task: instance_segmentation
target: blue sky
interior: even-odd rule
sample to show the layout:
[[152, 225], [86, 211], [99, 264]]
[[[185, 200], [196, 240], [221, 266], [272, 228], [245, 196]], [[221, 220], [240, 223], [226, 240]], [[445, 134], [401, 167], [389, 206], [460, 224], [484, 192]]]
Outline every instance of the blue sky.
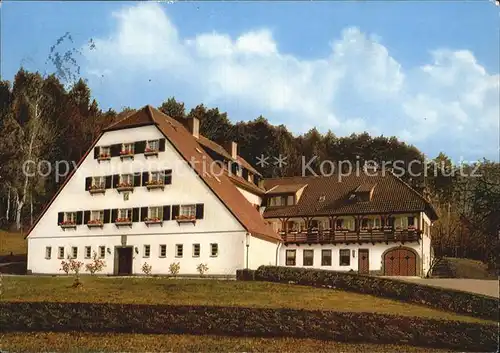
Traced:
[[[233, 121], [252, 119], [261, 114], [277, 125], [282, 123], [298, 134], [316, 125], [323, 133], [329, 129], [338, 135], [367, 131], [375, 135], [394, 135], [416, 146], [431, 158], [441, 150], [456, 159], [476, 160], [483, 157], [498, 160], [499, 132], [498, 82], [500, 53], [499, 8], [489, 1], [455, 2], [447, 1], [377, 2], [197, 2], [181, 3], [87, 2], [7, 2], [1, 4], [2, 61], [1, 78], [11, 80], [21, 65], [30, 70], [51, 71], [52, 67], [45, 64], [51, 45], [66, 32], [70, 32], [82, 55], [76, 57], [95, 98], [103, 109], [127, 106], [157, 105], [172, 95], [191, 107], [202, 102], [228, 112]], [[97, 45], [91, 51], [87, 43], [91, 37]]]

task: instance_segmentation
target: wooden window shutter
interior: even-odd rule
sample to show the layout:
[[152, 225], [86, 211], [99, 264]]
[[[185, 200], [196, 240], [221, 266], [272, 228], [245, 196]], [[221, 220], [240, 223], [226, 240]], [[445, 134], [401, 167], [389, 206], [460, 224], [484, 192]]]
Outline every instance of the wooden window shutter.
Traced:
[[120, 153], [122, 146], [121, 144], [114, 144], [110, 146], [110, 151], [111, 157], [115, 157], [120, 156]]
[[173, 205], [172, 208], [172, 219], [177, 219], [175, 218], [179, 216], [179, 214], [180, 206], [178, 205]]
[[92, 184], [92, 177], [86, 177], [85, 180], [85, 189], [87, 192], [90, 188]]
[[204, 204], [196, 204], [196, 219], [203, 219], [204, 215]]
[[58, 222], [57, 220], [58, 224], [57, 222], [58, 225], [62, 223], [64, 220], [64, 212], [59, 212], [58, 215]]
[[117, 188], [117, 187], [119, 183], [119, 175], [117, 174], [112, 176], [112, 186], [113, 188]]
[[112, 176], [105, 176], [105, 187], [106, 189], [110, 189], [112, 186]]
[[164, 173], [164, 184], [167, 185], [171, 184], [172, 182], [172, 170], [165, 170]]
[[118, 209], [112, 209], [111, 212], [111, 218], [110, 222], [112, 223], [115, 222], [115, 221], [118, 217]]
[[77, 225], [81, 225], [83, 222], [83, 211], [77, 211], [76, 214], [76, 223]]
[[98, 146], [94, 148], [94, 159], [98, 159], [99, 158], [100, 150], [100, 146], [99, 148]]
[[167, 221], [171, 219], [171, 207], [168, 205], [164, 206], [163, 207], [163, 220]]
[[142, 175], [142, 186], [146, 186], [146, 184], [149, 180], [149, 172], [143, 172]]
[[136, 155], [137, 154], [144, 153], [145, 151], [146, 145], [146, 141], [139, 141], [135, 143], [134, 151]]
[[141, 210], [141, 220], [143, 223], [148, 216], [148, 207], [142, 207]]
[[134, 184], [132, 185], [137, 186], [141, 186], [141, 174], [139, 173], [135, 173], [134, 176]]
[[159, 151], [165, 151], [165, 138], [163, 138], [159, 140]]
[[84, 211], [84, 222], [82, 223], [87, 224], [88, 224], [88, 223], [90, 219], [90, 211]]
[[132, 211], [132, 222], [139, 222], [140, 216], [140, 208], [133, 208]]
[[110, 211], [109, 209], [105, 209], [104, 212], [104, 223], [109, 223], [111, 222], [110, 215], [111, 217]]

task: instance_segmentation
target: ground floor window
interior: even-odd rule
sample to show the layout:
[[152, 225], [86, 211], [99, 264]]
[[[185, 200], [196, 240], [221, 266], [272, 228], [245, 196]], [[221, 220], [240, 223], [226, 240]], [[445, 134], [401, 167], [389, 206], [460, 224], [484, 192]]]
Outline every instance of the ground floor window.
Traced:
[[164, 258], [165, 256], [166, 258], [166, 245], [162, 244], [161, 246], [160, 244], [160, 257]]
[[183, 257], [183, 245], [181, 244], [177, 244], [176, 247], [176, 257], [181, 258]]
[[331, 266], [332, 264], [332, 250], [322, 250], [321, 266]]
[[286, 250], [286, 265], [289, 266], [295, 266], [296, 264], [296, 250]]
[[76, 259], [78, 255], [78, 248], [76, 247], [72, 247], [72, 252], [71, 252], [73, 260], [74, 259]]
[[144, 256], [142, 257], [149, 258], [150, 256], [150, 245], [144, 245]]
[[309, 249], [307, 250], [303, 250], [303, 266], [313, 266], [314, 250]]
[[90, 246], [86, 246], [85, 249], [85, 258], [87, 259], [91, 258], [91, 248]]
[[46, 246], [45, 257], [47, 259], [51, 259], [51, 248], [49, 245], [47, 248]]
[[64, 257], [64, 247], [59, 247], [58, 250], [58, 257], [59, 259], [63, 259]]
[[211, 245], [210, 243], [211, 252], [210, 256], [213, 257], [217, 257], [218, 255], [218, 244], [214, 243], [212, 243]]
[[349, 266], [350, 264], [350, 250], [348, 249], [340, 249], [339, 252], [339, 265], [342, 266]]
[[200, 255], [200, 244], [193, 244], [193, 257], [199, 257]]
[[105, 257], [105, 246], [99, 246], [99, 256], [101, 259]]

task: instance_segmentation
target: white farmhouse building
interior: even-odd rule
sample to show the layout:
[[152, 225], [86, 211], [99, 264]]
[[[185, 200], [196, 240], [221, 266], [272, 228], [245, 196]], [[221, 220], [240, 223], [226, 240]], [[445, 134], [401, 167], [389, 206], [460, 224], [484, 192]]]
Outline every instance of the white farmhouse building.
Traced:
[[152, 265], [152, 274], [169, 274], [170, 263], [179, 263], [181, 275], [197, 274], [197, 266], [202, 263], [208, 266], [207, 275], [234, 275], [237, 269], [246, 268], [255, 269], [261, 265], [299, 266], [391, 275], [424, 275], [429, 267], [431, 256], [429, 226], [436, 216], [432, 206], [406, 184], [394, 176], [349, 176], [340, 181], [335, 177], [304, 177], [263, 180], [258, 171], [237, 154], [237, 143], [231, 142], [223, 147], [199, 134], [198, 119], [186, 119], [186, 126], [147, 105], [141, 110], [129, 114], [103, 131], [45, 209], [28, 234], [28, 272], [43, 274], [60, 274], [61, 261], [69, 257], [90, 264], [94, 252], [107, 263], [103, 274], [118, 275], [141, 274], [143, 264]]

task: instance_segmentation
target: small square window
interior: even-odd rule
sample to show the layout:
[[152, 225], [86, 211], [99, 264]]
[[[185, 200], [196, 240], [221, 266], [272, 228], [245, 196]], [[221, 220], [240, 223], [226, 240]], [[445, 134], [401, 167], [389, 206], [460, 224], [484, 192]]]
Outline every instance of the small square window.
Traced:
[[303, 250], [303, 266], [313, 266], [314, 250], [309, 249], [307, 250]]
[[144, 253], [143, 257], [148, 258], [150, 257], [150, 245], [144, 245]]
[[90, 259], [91, 257], [91, 248], [90, 246], [86, 246], [85, 249], [85, 257], [86, 259]]
[[51, 259], [51, 248], [49, 245], [47, 248], [46, 246], [45, 257], [47, 259]]
[[78, 256], [78, 248], [76, 247], [72, 247], [72, 252], [71, 252], [73, 260], [74, 258], [75, 260]]
[[99, 256], [101, 259], [105, 258], [105, 250], [106, 252], [105, 246], [99, 246]]
[[210, 244], [210, 256], [213, 257], [217, 257], [218, 255], [218, 245], [217, 243], [214, 243]]
[[350, 264], [350, 250], [348, 249], [340, 249], [339, 252], [340, 256], [339, 257], [339, 265], [342, 266], [349, 266]]
[[286, 250], [286, 266], [295, 266], [296, 264], [296, 250]]
[[176, 257], [180, 258], [183, 257], [183, 245], [181, 244], [176, 244]]
[[161, 245], [160, 246], [160, 253], [159, 257], [163, 257], [162, 258], [166, 257], [166, 246], [167, 245], [163, 244]]
[[193, 257], [199, 257], [200, 255], [200, 244], [193, 244]]
[[322, 250], [322, 253], [321, 266], [331, 266], [332, 264], [332, 250]]
[[64, 247], [58, 247], [58, 258], [60, 259], [64, 259]]

